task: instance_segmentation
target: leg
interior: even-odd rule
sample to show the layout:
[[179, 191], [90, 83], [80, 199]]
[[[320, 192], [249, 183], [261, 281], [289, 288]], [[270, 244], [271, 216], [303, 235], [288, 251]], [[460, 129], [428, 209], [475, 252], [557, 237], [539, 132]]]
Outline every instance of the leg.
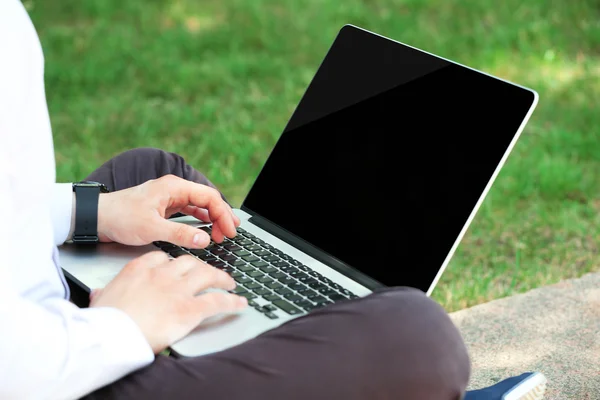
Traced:
[[89, 399], [199, 399], [394, 399], [417, 400], [460, 400], [467, 386], [470, 370], [469, 358], [459, 333], [443, 309], [419, 291], [407, 288], [386, 289], [358, 300], [338, 303], [289, 322], [246, 343], [221, 352], [197, 358], [181, 359], [158, 357], [153, 364], [126, 377], [90, 395]]
[[185, 161], [181, 156], [158, 149], [152, 148], [136, 148], [120, 154], [111, 159], [89, 175], [86, 179], [103, 183], [108, 187], [111, 192], [120, 190], [139, 185], [149, 180], [158, 178], [165, 175], [171, 174], [201, 184], [216, 188], [205, 176], [189, 165]]

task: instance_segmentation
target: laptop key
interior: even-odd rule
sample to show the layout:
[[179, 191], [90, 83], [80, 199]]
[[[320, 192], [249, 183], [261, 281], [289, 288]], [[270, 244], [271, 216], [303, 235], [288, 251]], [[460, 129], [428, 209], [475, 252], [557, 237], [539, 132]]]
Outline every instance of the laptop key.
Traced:
[[250, 255], [250, 252], [244, 249], [240, 249], [242, 250], [234, 251], [233, 253], [235, 256], [240, 257], [244, 257]]
[[278, 281], [285, 286], [288, 286], [296, 282], [297, 282], [294, 278], [287, 276], [283, 276], [285, 277], [278, 278]]
[[255, 279], [259, 282], [265, 284], [269, 283], [274, 282], [269, 276], [263, 275], [263, 276], [256, 278]]
[[316, 304], [316, 308], [322, 307], [330, 304], [334, 304], [332, 303], [334, 302], [327, 300], [326, 301], [320, 302]]
[[283, 278], [283, 277], [287, 277], [287, 273], [286, 275], [285, 273], [280, 271], [276, 271], [276, 272], [269, 273], [270, 276], [276, 279]]
[[169, 252], [170, 255], [174, 257], [177, 257], [185, 255], [189, 255], [190, 254], [181, 249], [174, 249]]
[[301, 300], [297, 302], [295, 302], [295, 305], [307, 311], [309, 311], [315, 308], [316, 306], [311, 303], [310, 301], [306, 300]]
[[234, 278], [237, 283], [244, 284], [251, 282], [252, 282], [252, 280], [246, 276], [242, 276], [240, 277]]
[[258, 268], [264, 272], [267, 273], [269, 273], [277, 271], [277, 269], [272, 266], [271, 266], [267, 264], [268, 265], [266, 265], [259, 267]]
[[284, 287], [279, 283], [277, 282], [273, 282], [265, 284], [265, 286], [273, 290], [277, 290]]
[[237, 251], [242, 250], [242, 249], [243, 248], [238, 245], [233, 243], [229, 243], [223, 246], [223, 247], [228, 250], [228, 251], [233, 252]]
[[255, 270], [250, 272], [249, 271], [248, 275], [253, 278], [259, 278], [265, 276], [261, 271]]
[[269, 289], [265, 288], [260, 288], [255, 290], [254, 289], [254, 293], [260, 296], [264, 296], [268, 295], [272, 293]]
[[253, 252], [258, 251], [262, 249], [262, 247], [257, 244], [253, 244], [255, 243], [252, 244], [244, 247], [248, 250]]
[[[311, 292], [317, 293], [315, 292], [307, 286], [306, 285], [302, 285], [302, 287], [293, 287], [293, 289], [300, 293], [304, 294], [305, 293], [313, 293]], [[299, 285], [301, 285], [300, 283]]]
[[277, 315], [271, 312], [265, 312], [264, 315], [271, 319], [277, 319], [278, 317]]
[[209, 257], [201, 258], [203, 261], [209, 264], [210, 264], [219, 260], [220, 259], [210, 256]]
[[293, 276], [297, 279], [302, 281], [303, 280], [311, 279], [310, 278], [310, 276], [296, 268], [293, 271], [289, 272], [288, 273]]
[[237, 260], [238, 258], [238, 257], [232, 254], [228, 254], [220, 257], [223, 260], [228, 262]]
[[321, 295], [317, 292], [309, 289], [308, 291], [303, 291], [302, 294], [303, 295], [308, 298], [312, 300], [314, 298]]
[[284, 295], [291, 293], [293, 292], [288, 288], [284, 287], [280, 287], [282, 288], [274, 289], [273, 289], [277, 294]]
[[344, 296], [343, 295], [338, 293], [335, 293], [328, 296], [330, 300], [331, 300], [335, 302], [343, 300], [347, 300], [348, 298]]
[[280, 269], [285, 268], [290, 266], [289, 264], [283, 261], [275, 261], [277, 262], [273, 262], [273, 265]]
[[325, 285], [319, 282], [318, 283], [313, 285], [308, 285], [315, 290], [320, 291], [325, 289], [329, 289], [328, 286]]
[[243, 277], [244, 275], [243, 273], [238, 271], [235, 271], [231, 273], [231, 275], [234, 279], [239, 277]]
[[262, 261], [254, 261], [250, 263], [255, 267], [259, 268], [268, 266], [268, 264], [266, 262]]
[[255, 251], [254, 254], [263, 257], [261, 256], [266, 256], [272, 254], [269, 251], [265, 250], [257, 250], [259, 251]]
[[328, 304], [332, 303], [331, 301], [322, 296], [317, 296], [310, 299], [311, 301], [317, 304]]
[[246, 265], [246, 262], [242, 260], [236, 260], [228, 262], [235, 267], [237, 267], [241, 266]]
[[273, 304], [281, 309], [287, 313], [291, 315], [296, 315], [301, 313], [302, 311], [287, 301], [283, 300], [275, 300], [274, 299]]
[[281, 299], [281, 297], [277, 295], [273, 294], [268, 294], [270, 295], [265, 295], [262, 297], [268, 301], [274, 302], [273, 301]]
[[290, 293], [283, 296], [289, 301], [294, 302], [299, 301], [303, 299], [303, 297], [297, 294], [293, 293]]
[[245, 286], [246, 288], [251, 290], [260, 288], [262, 287], [259, 283], [255, 282], [250, 282], [252, 283], [247, 283]]
[[300, 292], [306, 289], [308, 289], [306, 286], [298, 282], [296, 282], [288, 285], [288, 287], [289, 287], [294, 290]]
[[233, 291], [232, 289], [232, 293], [240, 295], [243, 293], [245, 293], [248, 291], [242, 286], [237, 286]]
[[237, 267], [238, 270], [244, 272], [254, 271], [255, 269], [251, 266], [247, 264], [245, 265], [244, 265]]
[[210, 253], [216, 256], [219, 256], [228, 254], [229, 253], [225, 250], [220, 248], [217, 248], [212, 250], [211, 249]]
[[247, 262], [259, 261], [259, 258], [253, 255], [249, 255], [241, 258]]
[[266, 311], [276, 311], [277, 309], [277, 307], [276, 307], [271, 304], [267, 304], [263, 306], [263, 309]]
[[338, 293], [334, 290], [328, 287], [324, 289], [320, 289], [319, 292], [323, 295], [329, 297], [332, 295], [336, 294]]
[[279, 257], [278, 257], [274, 255], [267, 255], [269, 256], [264, 256], [263, 259], [270, 262], [274, 262], [279, 260]]
[[246, 298], [246, 299], [251, 300], [257, 298], [258, 296], [253, 293], [250, 292], [240, 293], [239, 295]]

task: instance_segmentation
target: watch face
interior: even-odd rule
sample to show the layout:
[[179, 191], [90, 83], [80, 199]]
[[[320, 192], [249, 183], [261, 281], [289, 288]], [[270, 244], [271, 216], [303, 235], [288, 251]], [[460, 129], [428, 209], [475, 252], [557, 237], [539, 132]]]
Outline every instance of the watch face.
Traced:
[[99, 182], [93, 181], [83, 181], [72, 184], [75, 186], [82, 187], [99, 187], [102, 194], [103, 193], [108, 193], [109, 191], [107, 187], [103, 184]]

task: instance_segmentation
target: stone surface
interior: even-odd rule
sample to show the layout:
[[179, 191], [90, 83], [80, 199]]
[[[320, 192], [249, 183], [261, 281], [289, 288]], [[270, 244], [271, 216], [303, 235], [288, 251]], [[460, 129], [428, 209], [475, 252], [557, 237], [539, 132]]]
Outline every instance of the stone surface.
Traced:
[[469, 349], [472, 361], [472, 373], [470, 389], [488, 386], [506, 377], [529, 371], [539, 371], [545, 374], [549, 382], [546, 399], [600, 400], [600, 273], [592, 273], [578, 279], [564, 281], [555, 285], [533, 290], [527, 293], [497, 300], [453, 313], [451, 317], [459, 328]]

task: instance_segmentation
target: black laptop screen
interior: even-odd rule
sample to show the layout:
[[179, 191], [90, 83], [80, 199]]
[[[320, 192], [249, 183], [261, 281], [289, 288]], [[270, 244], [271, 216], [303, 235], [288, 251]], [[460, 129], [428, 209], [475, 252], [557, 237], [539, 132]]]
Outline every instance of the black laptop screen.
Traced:
[[244, 202], [243, 207], [316, 246], [323, 251], [388, 286], [399, 285], [428, 290], [534, 101], [532, 92], [353, 27], [343, 27]]

